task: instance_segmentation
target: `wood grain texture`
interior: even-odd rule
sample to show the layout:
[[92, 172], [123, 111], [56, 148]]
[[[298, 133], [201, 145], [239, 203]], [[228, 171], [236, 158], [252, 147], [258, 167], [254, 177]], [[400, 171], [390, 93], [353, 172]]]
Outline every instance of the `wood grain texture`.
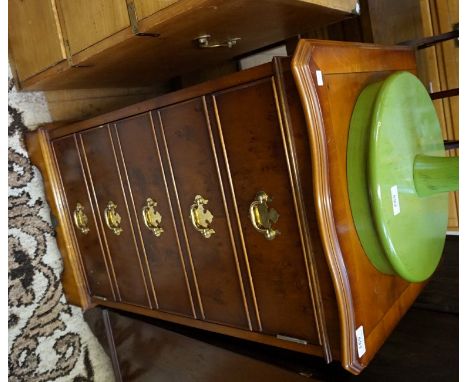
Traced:
[[65, 52], [61, 35], [61, 28], [57, 20], [55, 7], [53, 0], [35, 1], [12, 0], [8, 2], [8, 43], [11, 54], [11, 58], [14, 63], [19, 80], [22, 81], [66, 59]]
[[71, 54], [73, 55], [87, 48], [129, 26], [129, 21], [126, 4], [125, 0], [95, 0], [91, 1], [81, 0], [58, 0], [56, 5], [60, 8], [61, 23], [66, 32]]
[[[278, 42], [312, 28], [329, 24], [350, 16], [347, 12], [342, 10], [343, 3], [335, 1], [329, 3], [340, 8], [328, 8], [310, 1], [288, 0], [260, 0], [256, 1], [242, 0], [180, 0], [141, 20], [138, 24], [139, 32], [153, 34], [159, 37], [137, 36], [133, 34], [129, 25], [117, 31], [124, 24], [120, 21], [120, 1], [116, 21], [112, 21], [112, 12], [99, 18], [92, 12], [87, 16], [89, 20], [95, 20], [97, 26], [82, 27], [88, 22], [82, 22], [80, 14], [97, 11], [101, 12], [105, 0], [97, 1], [95, 5], [82, 11], [80, 6], [84, 1], [63, 0], [65, 26], [71, 23], [67, 34], [71, 45], [73, 68], [66, 65], [57, 66], [21, 84], [27, 90], [39, 90], [102, 87], [145, 86], [223, 62], [250, 51]], [[193, 41], [197, 36], [208, 33], [212, 35], [214, 41], [222, 42], [231, 37], [241, 37], [241, 41], [232, 48], [206, 49], [199, 49]], [[72, 37], [75, 33], [79, 42], [73, 43]], [[319, 4], [327, 3], [321, 0]], [[73, 14], [73, 20], [68, 20]]]
[[[151, 117], [148, 113], [142, 115], [122, 120], [116, 123], [115, 129], [117, 138], [116, 143], [118, 154], [122, 156], [123, 174], [128, 184], [131, 212], [134, 216], [135, 226], [138, 238], [142, 241], [142, 249], [151, 274], [150, 279], [157, 303], [156, 309], [194, 317], [193, 301], [187, 279], [186, 268], [190, 265], [185, 263], [175, 225], [174, 218], [167, 188], [167, 178], [162, 168], [160, 145], [155, 138]], [[165, 230], [158, 238], [145, 226], [142, 210], [146, 204], [147, 198], [151, 198], [158, 203], [154, 209], [162, 215], [161, 227]]]
[[181, 0], [133, 0], [135, 7], [137, 18], [139, 21], [175, 3]]
[[75, 136], [73, 135], [54, 141], [52, 144], [55, 158], [60, 174], [61, 185], [65, 191], [66, 202], [70, 213], [74, 213], [78, 203], [83, 207], [83, 211], [87, 217], [87, 232], [82, 232], [75, 226], [75, 237], [80, 250], [80, 254], [79, 258], [85, 271], [85, 275], [88, 288], [88, 293], [92, 296], [99, 297], [107, 299], [116, 300], [112, 278], [105, 252], [97, 227], [96, 217], [91, 200], [88, 186], [83, 174], [83, 166]]
[[[409, 284], [398, 278], [381, 274], [371, 265], [361, 246], [354, 225], [349, 204], [346, 176], [347, 133], [354, 103], [361, 90], [368, 84], [383, 78], [394, 70], [404, 70], [415, 71], [415, 62], [413, 52], [406, 48], [388, 48], [372, 45], [301, 40], [292, 63], [308, 124], [314, 176], [315, 202], [321, 236], [334, 284], [340, 314], [341, 332], [341, 362], [346, 369], [357, 374], [368, 364], [398, 321], [402, 313], [407, 310], [423, 286], [422, 284]], [[364, 328], [367, 351], [360, 359], [357, 354], [355, 331], [361, 324]], [[322, 70], [324, 86], [319, 86], [315, 77], [316, 70]]]
[[[438, 75], [440, 82], [439, 86], [442, 91], [459, 87], [459, 49], [454, 39], [437, 45], [434, 47], [437, 60]], [[451, 0], [445, 1], [429, 1], [430, 7], [430, 12], [433, 35], [439, 34], [452, 31], [456, 23], [459, 23], [459, 6], [458, 1]], [[439, 114], [439, 118], [442, 122], [444, 139], [459, 139], [459, 96], [451, 97], [438, 101], [443, 112]], [[459, 197], [458, 192], [451, 192], [449, 198], [450, 207], [449, 210], [449, 223], [448, 230], [458, 232], [459, 228]], [[458, 150], [450, 150], [448, 155], [453, 156], [459, 155]]]
[[46, 129], [39, 129], [34, 132], [26, 134], [26, 144], [30, 158], [42, 173], [46, 197], [52, 212], [60, 222], [56, 229], [57, 235], [57, 244], [61, 252], [63, 261], [63, 271], [61, 276], [61, 280], [63, 288], [67, 301], [71, 304], [79, 306], [83, 309], [88, 309], [94, 305], [91, 300], [86, 287], [86, 279], [83, 269], [79, 260], [79, 249], [73, 235], [69, 234], [74, 230], [72, 222], [67, 212], [67, 207], [61, 184], [57, 167], [48, 135]]
[[[281, 111], [283, 140], [285, 145], [286, 156], [298, 224], [299, 231], [303, 248], [305, 269], [306, 269], [312, 297], [319, 340], [323, 347], [325, 361], [330, 362], [333, 358], [338, 359], [337, 331], [338, 317], [332, 284], [329, 271], [327, 267], [319, 234], [315, 211], [308, 202], [313, 200], [313, 195], [310, 162], [310, 149], [307, 143], [307, 126], [302, 108], [298, 91], [292, 73], [290, 60], [276, 57], [273, 61], [275, 69], [275, 85], [277, 89], [279, 107]], [[334, 298], [329, 298], [331, 293]]]
[[265, 64], [244, 71], [233, 73], [229, 75], [184, 89], [165, 94], [161, 96], [149, 99], [129, 106], [87, 119], [68, 124], [53, 125], [47, 128], [50, 138], [53, 139], [101, 125], [114, 122], [134, 115], [143, 113], [160, 108], [192, 98], [199, 97], [211, 92], [224, 88], [235, 86], [241, 83], [246, 83], [255, 79], [271, 75], [272, 71], [271, 64]]
[[[87, 174], [94, 199], [96, 213], [101, 229], [101, 236], [107, 249], [117, 284], [120, 301], [127, 303], [148, 307], [152, 306], [141, 255], [138, 248], [134, 230], [134, 226], [129, 212], [127, 199], [123, 189], [121, 172], [116, 162], [115, 149], [108, 126], [102, 126], [81, 133], [78, 138], [81, 146], [85, 169]], [[105, 209], [110, 201], [115, 202], [117, 212], [121, 218], [120, 226], [123, 230], [118, 236], [105, 224]]]
[[[210, 136], [211, 125], [205, 110], [206, 106], [203, 97], [160, 109], [153, 119], [158, 118], [159, 127], [162, 131], [177, 197], [180, 216], [184, 226], [184, 235], [187, 240], [187, 250], [193, 264], [192, 268], [198, 288], [199, 300], [204, 318], [209, 321], [247, 328], [251, 326], [238, 264], [238, 251], [233, 241], [228, 209], [225, 203], [223, 188], [218, 177], [217, 160], [214, 153]], [[213, 215], [213, 220], [210, 226], [216, 232], [207, 239], [193, 227], [189, 212], [197, 194], [208, 200], [206, 207]]]
[[336, 10], [341, 10], [339, 11], [350, 13], [354, 11], [356, 6], [356, 1], [354, 0], [300, 0], [306, 3], [313, 4]]
[[[317, 333], [311, 286], [307, 277], [302, 244], [293, 199], [280, 124], [280, 116], [277, 108], [272, 79], [271, 77], [247, 85], [243, 85], [213, 94], [218, 125], [233, 186], [231, 190], [240, 216], [239, 224], [244, 243], [258, 306], [262, 331], [273, 335], [282, 334], [316, 343], [319, 342]], [[269, 205], [279, 211], [280, 217], [274, 227], [282, 233], [271, 242], [254, 229], [248, 215], [249, 207], [258, 191], [264, 191], [274, 199]]]
[[148, 99], [169, 91], [168, 87], [163, 85], [159, 87], [125, 88], [108, 88], [86, 89], [57, 90], [44, 92], [52, 122], [60, 121], [81, 120], [86, 119]]

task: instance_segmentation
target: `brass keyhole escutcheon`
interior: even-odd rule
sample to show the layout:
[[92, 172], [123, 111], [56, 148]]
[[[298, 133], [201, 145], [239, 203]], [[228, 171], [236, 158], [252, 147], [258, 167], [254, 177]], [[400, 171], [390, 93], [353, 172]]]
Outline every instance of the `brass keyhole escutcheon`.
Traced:
[[123, 230], [120, 226], [121, 221], [121, 217], [120, 216], [117, 212], [116, 210], [117, 206], [113, 201], [109, 201], [106, 208], [105, 208], [104, 212], [106, 224], [111, 231], [116, 235], [120, 235]]
[[151, 198], [147, 198], [146, 203], [142, 210], [145, 226], [151, 231], [152, 231], [155, 236], [158, 237], [165, 231], [160, 225], [162, 220], [161, 214], [156, 210], [157, 203]]
[[204, 206], [209, 202], [200, 195], [196, 195], [194, 200], [194, 204], [191, 205], [190, 212], [190, 217], [193, 225], [196, 230], [201, 233], [204, 238], [210, 238], [216, 231], [208, 226], [212, 223], [213, 217], [212, 213]]
[[77, 203], [73, 214], [75, 226], [79, 229], [82, 234], [86, 234], [89, 232], [88, 223], [88, 219], [85, 213], [84, 212], [84, 207], [79, 203]]
[[277, 230], [273, 229], [272, 224], [277, 222], [279, 217], [278, 212], [274, 208], [268, 207], [267, 203], [271, 203], [272, 199], [263, 191], [261, 191], [256, 194], [255, 200], [250, 204], [249, 213], [251, 221], [253, 225], [256, 230], [264, 235], [267, 240], [272, 240], [281, 233]]

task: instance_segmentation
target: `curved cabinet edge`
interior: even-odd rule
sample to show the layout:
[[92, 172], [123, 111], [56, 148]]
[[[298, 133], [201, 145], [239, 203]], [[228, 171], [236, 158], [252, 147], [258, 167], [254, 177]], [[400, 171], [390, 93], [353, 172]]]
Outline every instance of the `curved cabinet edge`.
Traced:
[[316, 212], [319, 225], [319, 230], [334, 286], [338, 303], [341, 334], [341, 362], [344, 368], [354, 374], [359, 374], [364, 368], [357, 357], [357, 350], [354, 338], [355, 324], [352, 293], [334, 222], [328, 171], [326, 139], [322, 115], [315, 84], [312, 78], [310, 67], [315, 65], [312, 59], [313, 48], [305, 41], [301, 40], [297, 47], [292, 63], [293, 73], [300, 96], [306, 118], [312, 157], [313, 182]]
[[55, 229], [56, 233], [57, 244], [63, 260], [63, 271], [61, 275], [61, 280], [66, 298], [67, 302], [80, 307], [85, 310], [94, 306], [89, 297], [87, 290], [86, 283], [80, 260], [78, 248], [73, 235], [73, 226], [68, 213], [63, 193], [57, 168], [55, 164], [53, 153], [46, 128], [38, 128], [36, 131], [25, 133], [25, 143], [32, 163], [38, 168], [41, 173], [43, 178], [45, 195], [51, 209], [53, 215], [57, 217], [59, 223]]

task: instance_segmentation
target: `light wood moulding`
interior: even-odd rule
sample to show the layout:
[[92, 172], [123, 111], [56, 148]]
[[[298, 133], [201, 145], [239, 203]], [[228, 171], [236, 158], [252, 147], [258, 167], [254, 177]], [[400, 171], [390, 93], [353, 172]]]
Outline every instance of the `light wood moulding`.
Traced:
[[[362, 89], [367, 85], [385, 77], [394, 70], [416, 71], [415, 53], [408, 47], [387, 47], [368, 44], [349, 43], [345, 44], [331, 41], [301, 40], [297, 48], [292, 64], [307, 121], [312, 158], [316, 211], [324, 249], [333, 280], [338, 303], [341, 329], [341, 360], [343, 367], [355, 374], [359, 373], [369, 362], [421, 290], [425, 283], [410, 284], [398, 277], [385, 275], [377, 271], [369, 261], [360, 243], [352, 218], [347, 187], [346, 162], [347, 142], [349, 123], [355, 102]], [[364, 329], [366, 352], [359, 358], [356, 343], [356, 330], [362, 325]], [[322, 71], [323, 85], [317, 85], [316, 71]]]

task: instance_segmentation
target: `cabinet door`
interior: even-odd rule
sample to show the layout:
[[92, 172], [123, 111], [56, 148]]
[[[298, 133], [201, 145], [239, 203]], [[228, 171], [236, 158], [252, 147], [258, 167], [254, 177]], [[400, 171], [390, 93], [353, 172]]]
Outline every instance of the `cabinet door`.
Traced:
[[156, 141], [150, 114], [144, 114], [117, 122], [115, 129], [117, 140], [117, 144], [122, 160], [124, 173], [129, 185], [130, 196], [134, 210], [137, 231], [143, 242], [143, 250], [148, 260], [152, 282], [159, 310], [193, 316], [193, 304], [188, 283], [186, 271], [186, 265], [182, 256], [180, 243], [176, 232], [174, 218], [169, 198], [167, 180], [162, 168], [160, 153], [161, 143]]
[[76, 137], [72, 135], [53, 141], [52, 145], [59, 170], [62, 184], [65, 191], [66, 200], [71, 216], [74, 221], [75, 234], [86, 278], [88, 288], [88, 292], [91, 296], [113, 300], [115, 299], [113, 291], [109, 269], [97, 228], [97, 223], [89, 195], [87, 184], [83, 175], [82, 164], [76, 141]]
[[75, 54], [112, 35], [129, 26], [130, 22], [127, 10], [127, 5], [125, 0], [59, 0], [57, 3], [59, 12], [66, 34], [69, 44], [71, 55]]
[[[280, 115], [272, 78], [266, 78], [249, 84], [224, 90], [213, 95], [213, 102], [233, 186], [232, 193], [239, 212], [241, 230], [249, 262], [255, 298], [257, 303], [262, 332], [277, 335], [284, 335], [314, 343], [318, 343], [313, 304], [305, 260], [305, 255], [300, 234], [283, 142]], [[280, 214], [277, 222], [272, 224], [273, 228], [281, 233], [271, 240], [255, 229], [249, 216], [250, 208], [259, 204], [252, 204], [261, 190], [273, 200], [267, 203], [268, 208], [273, 208]], [[265, 228], [267, 224], [257, 226], [261, 229]], [[268, 215], [275, 220], [273, 215]]]
[[[186, 242], [187, 251], [192, 263], [192, 270], [203, 318], [209, 321], [246, 328], [250, 326], [249, 318], [246, 308], [245, 297], [238, 270], [238, 252], [233, 242], [230, 222], [221, 184], [219, 180], [219, 170], [214, 152], [209, 120], [206, 113], [205, 98], [198, 98], [189, 101], [164, 108], [153, 114], [153, 120], [158, 121], [169, 160], [169, 164]], [[197, 195], [203, 198], [205, 203], [199, 198], [200, 208], [195, 208]]]
[[54, 2], [50, 0], [34, 1], [23, 1], [16, 0], [8, 2], [8, 30], [9, 47], [11, 52], [13, 64], [17, 72], [20, 82], [66, 59], [65, 52], [61, 36], [61, 28], [55, 15]]
[[104, 242], [110, 256], [112, 269], [115, 275], [118, 293], [122, 302], [147, 307], [151, 306], [149, 294], [146, 283], [143, 262], [137, 247], [135, 233], [132, 226], [126, 198], [123, 192], [121, 174], [116, 162], [116, 156], [108, 125], [88, 130], [80, 134], [82, 148], [92, 190], [97, 208], [97, 213], [102, 229]]
[[167, 7], [172, 4], [177, 2], [179, 0], [134, 0], [134, 2], [137, 18], [139, 21]]

